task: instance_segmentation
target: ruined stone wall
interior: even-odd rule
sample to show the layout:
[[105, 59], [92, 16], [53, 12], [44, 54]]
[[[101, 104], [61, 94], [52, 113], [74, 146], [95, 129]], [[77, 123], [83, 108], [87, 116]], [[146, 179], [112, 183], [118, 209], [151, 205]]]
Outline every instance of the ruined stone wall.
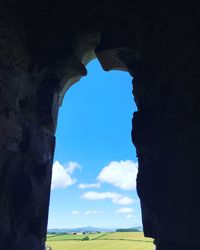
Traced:
[[200, 110], [199, 79], [200, 81], [199, 69], [200, 65], [199, 60], [200, 53], [199, 46], [199, 28], [195, 13], [199, 6], [182, 2], [181, 6], [175, 2], [173, 6], [168, 3], [157, 6], [159, 14], [151, 18], [148, 14], [152, 9], [148, 5], [148, 11], [141, 8], [143, 15], [147, 17], [146, 23], [141, 26], [141, 41], [143, 61], [136, 66], [133, 84], [133, 92], [140, 111], [134, 114], [132, 135], [137, 149], [139, 164], [139, 172], [137, 180], [137, 188], [142, 204], [143, 223], [145, 235], [155, 238], [158, 250], [200, 249], [198, 238], [200, 237], [198, 228], [199, 222], [199, 177], [200, 171], [198, 161], [198, 152], [200, 147], [199, 132], [200, 119], [199, 114]]
[[[13, 17], [7, 16], [1, 13], [0, 18], [0, 136], [0, 188], [1, 192], [0, 201], [0, 249], [39, 249], [44, 249], [44, 242], [46, 235], [46, 226], [47, 222], [49, 197], [51, 177], [51, 168], [53, 157], [55, 139], [49, 125], [53, 121], [49, 121], [47, 106], [41, 117], [40, 107], [44, 102], [41, 93], [42, 90], [40, 85], [45, 83], [41, 76], [30, 72], [31, 62], [31, 57], [26, 49], [24, 41], [23, 32], [17, 22]], [[50, 90], [48, 92], [48, 99], [52, 98]]]

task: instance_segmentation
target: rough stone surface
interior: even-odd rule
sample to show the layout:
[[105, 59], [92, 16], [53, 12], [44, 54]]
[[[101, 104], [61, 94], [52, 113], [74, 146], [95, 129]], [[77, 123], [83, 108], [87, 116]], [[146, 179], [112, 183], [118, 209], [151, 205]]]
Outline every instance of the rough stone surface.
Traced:
[[133, 78], [133, 93], [138, 109], [133, 118], [132, 138], [137, 150], [139, 165], [137, 188], [141, 203], [144, 231], [145, 235], [154, 238], [157, 250], [200, 250], [200, 235], [199, 226], [200, 222], [199, 181], [200, 172], [199, 163], [200, 133], [200, 78], [199, 74], [200, 42], [200, 5], [198, 1], [152, 1], [142, 0], [126, 1], [116, 0], [86, 1], [22, 0], [2, 0], [0, 4], [0, 170], [0, 250], [44, 250], [46, 232], [52, 165], [54, 149], [54, 139], [58, 110], [67, 89], [87, 73], [85, 66], [96, 54], [105, 70], [117, 69], [129, 71]]

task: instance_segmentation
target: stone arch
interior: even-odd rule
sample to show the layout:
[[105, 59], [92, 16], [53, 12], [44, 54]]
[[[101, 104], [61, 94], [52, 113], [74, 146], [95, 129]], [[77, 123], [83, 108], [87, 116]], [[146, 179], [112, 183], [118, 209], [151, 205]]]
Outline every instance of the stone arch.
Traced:
[[53, 72], [54, 77], [58, 79], [58, 82], [55, 93], [56, 97], [54, 100], [56, 104], [53, 103], [55, 114], [53, 111], [53, 120], [56, 125], [58, 106], [62, 105], [62, 101], [65, 94], [70, 87], [77, 82], [83, 77], [87, 75], [86, 65], [95, 58], [97, 58], [105, 71], [115, 70], [128, 71], [133, 77], [133, 70], [131, 66], [138, 60], [138, 56], [136, 53], [136, 51], [131, 48], [123, 47], [119, 47], [102, 50], [100, 47], [101, 43], [101, 34], [98, 32], [90, 32], [86, 33], [82, 33], [77, 36], [73, 43], [74, 53], [67, 57], [61, 61], [54, 63], [47, 68], [45, 72]]

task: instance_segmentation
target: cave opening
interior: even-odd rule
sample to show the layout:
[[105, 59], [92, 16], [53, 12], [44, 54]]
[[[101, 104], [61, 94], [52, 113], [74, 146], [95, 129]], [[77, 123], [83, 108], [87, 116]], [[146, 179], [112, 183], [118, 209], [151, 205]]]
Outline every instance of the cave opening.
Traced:
[[141, 228], [140, 204], [136, 192], [137, 161], [135, 149], [131, 140], [131, 121], [133, 112], [137, 110], [132, 93], [132, 79], [128, 72], [116, 71], [107, 72], [103, 71], [99, 62], [96, 58], [87, 65], [88, 75], [75, 84], [68, 90], [66, 94], [59, 112], [58, 125], [56, 135], [57, 138], [52, 177], [51, 192], [48, 227], [49, 232], [55, 229], [69, 229], [90, 227], [107, 229], [128, 228], [136, 227]]

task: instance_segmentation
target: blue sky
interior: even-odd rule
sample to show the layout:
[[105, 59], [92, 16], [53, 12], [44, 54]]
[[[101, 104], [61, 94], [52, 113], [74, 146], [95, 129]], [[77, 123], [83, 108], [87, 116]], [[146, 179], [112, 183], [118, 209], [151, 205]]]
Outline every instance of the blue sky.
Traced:
[[128, 73], [117, 71], [105, 72], [102, 68], [97, 60], [94, 60], [87, 65], [88, 75], [83, 78], [69, 89], [65, 96], [62, 106], [59, 111], [58, 123], [56, 135], [57, 140], [53, 166], [52, 187], [50, 204], [48, 228], [70, 228], [86, 226], [91, 226], [107, 228], [129, 227], [141, 225], [140, 205], [135, 188], [135, 180], [137, 172], [137, 161], [135, 149], [131, 141], [131, 126], [132, 114], [137, 109], [133, 100], [131, 78]]

